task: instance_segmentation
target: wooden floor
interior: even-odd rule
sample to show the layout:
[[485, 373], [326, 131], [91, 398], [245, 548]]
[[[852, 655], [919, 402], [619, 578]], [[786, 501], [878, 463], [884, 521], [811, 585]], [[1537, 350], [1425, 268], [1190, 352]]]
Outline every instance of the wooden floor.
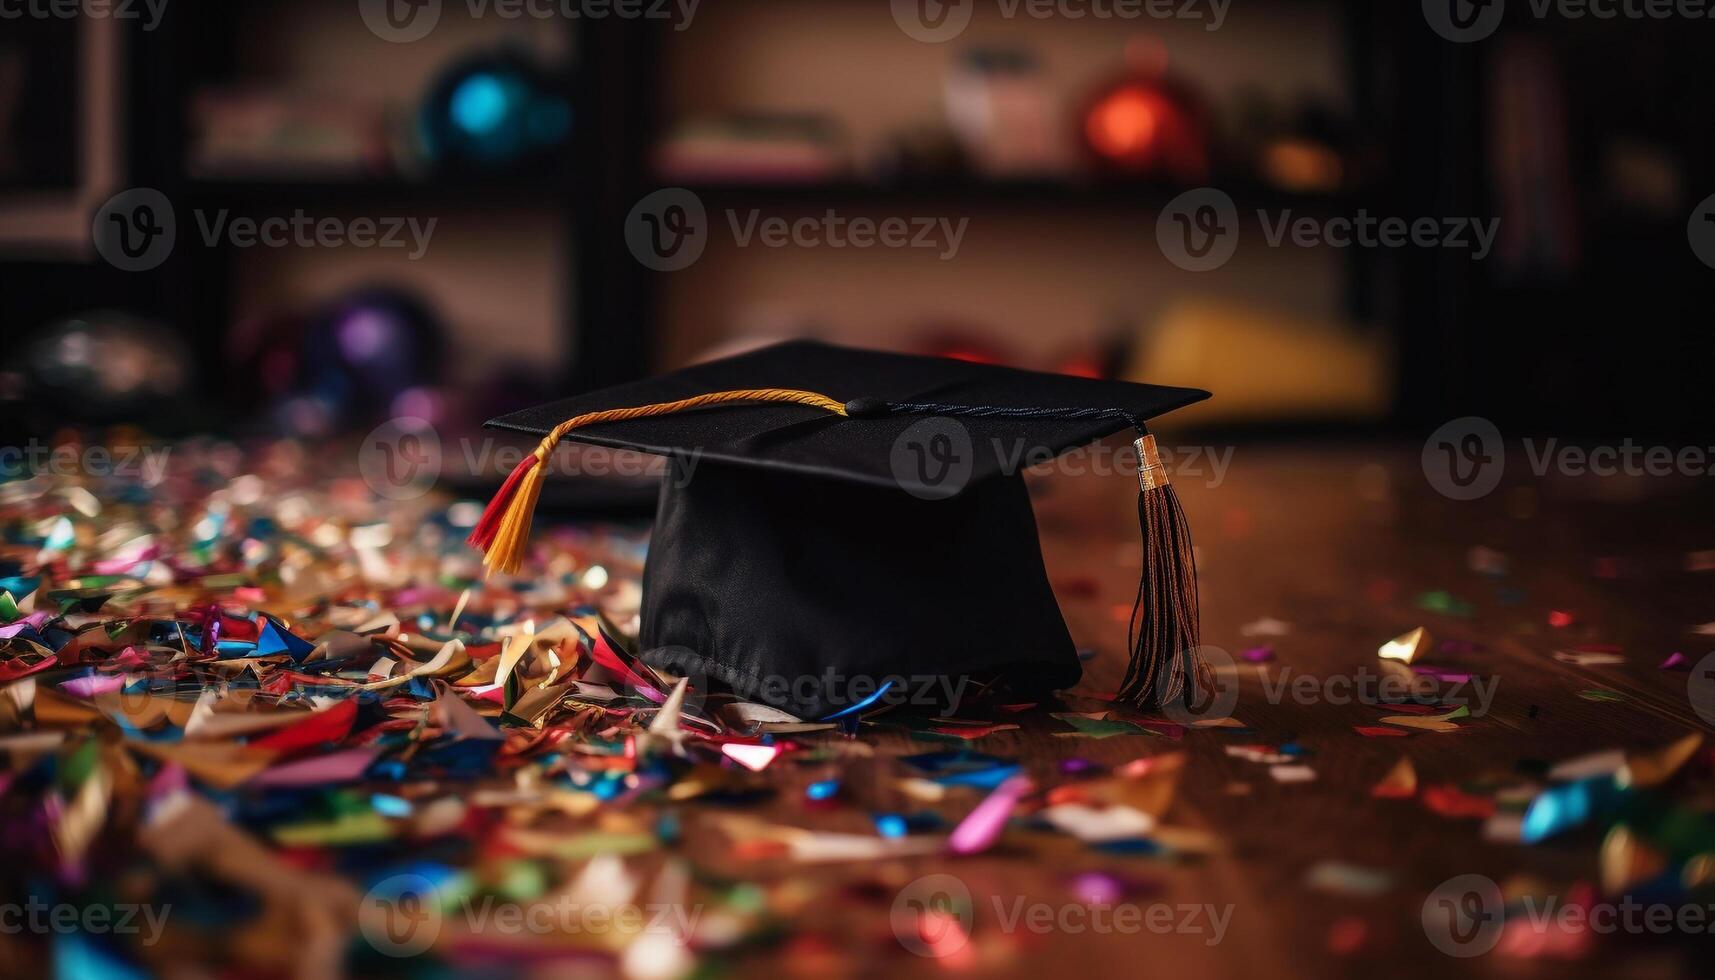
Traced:
[[[1415, 449], [1236, 446], [1224, 478], [1175, 476], [1200, 548], [1205, 641], [1233, 653], [1270, 643], [1277, 657], [1259, 669], [1240, 660], [1237, 717], [1254, 735], [1194, 729], [1177, 744], [1149, 737], [1056, 738], [1065, 726], [1046, 717], [973, 743], [974, 749], [1020, 758], [1041, 783], [1054, 784], [1060, 761], [1074, 755], [1111, 764], [1182, 748], [1191, 758], [1167, 823], [1207, 830], [1225, 845], [1219, 857], [1183, 864], [1101, 854], [1078, 845], [1040, 851], [1012, 839], [994, 852], [968, 859], [926, 858], [813, 872], [846, 880], [872, 903], [805, 908], [805, 923], [840, 942], [793, 942], [744, 964], [744, 970], [793, 975], [1126, 975], [1176, 977], [1432, 976], [1685, 976], [1710, 953], [1709, 936], [1598, 936], [1584, 955], [1568, 961], [1503, 955], [1453, 959], [1430, 944], [1421, 917], [1425, 901], [1442, 881], [1477, 873], [1503, 884], [1528, 875], [1556, 893], [1597, 879], [1598, 832], [1578, 832], [1534, 846], [1484, 842], [1481, 819], [1443, 817], [1415, 799], [1376, 799], [1369, 791], [1403, 756], [1413, 761], [1422, 786], [1468, 784], [1600, 749], [1657, 747], [1703, 727], [1686, 697], [1688, 673], [1656, 667], [1673, 650], [1699, 660], [1715, 643], [1689, 628], [1715, 619], [1715, 572], [1688, 572], [1686, 552], [1715, 547], [1715, 514], [1709, 493], [1690, 480], [1532, 477], [1520, 463], [1494, 494], [1465, 504], [1442, 498], [1426, 482]], [[1123, 658], [1124, 618], [1137, 582], [1135, 498], [1122, 479], [1052, 476], [1037, 482], [1045, 554], [1074, 638], [1097, 651], [1082, 689], [1112, 690]], [[1438, 640], [1469, 641], [1473, 652], [1434, 655], [1430, 662], [1498, 679], [1489, 711], [1450, 732], [1367, 739], [1352, 730], [1390, 713], [1371, 705], [1270, 695], [1283, 670], [1317, 679], [1376, 675], [1378, 645], [1419, 625]], [[1231, 915], [1219, 943], [1207, 931], [1168, 934], [1006, 930], [994, 910], [1025, 903], [1072, 904], [1067, 876], [1095, 868], [1159, 889], [1128, 902], [1212, 906]], [[946, 962], [900, 954], [888, 926], [889, 901], [900, 887], [935, 872], [953, 874], [973, 892], [975, 917], [969, 951]], [[924, 750], [923, 744], [883, 736], [873, 765], [847, 772], [855, 820], [868, 808], [909, 807], [893, 787], [899, 768], [884, 756]], [[1290, 742], [1304, 746], [1314, 781], [1280, 784], [1262, 764], [1228, 755], [1227, 745]], [[1333, 894], [1307, 884], [1309, 870], [1329, 861], [1384, 873], [1380, 895]], [[1628, 661], [1620, 666], [1582, 667], [1555, 661], [1553, 651], [1582, 644], [1616, 644]], [[1468, 617], [1424, 611], [1419, 596], [1441, 590], [1471, 604]], [[1504, 577], [1472, 570], [1474, 546], [1505, 555]], [[1289, 624], [1286, 636], [1246, 636], [1243, 628], [1266, 618]], [[828, 830], [793, 803], [780, 803], [775, 817]], [[754, 863], [734, 859], [727, 869], [739, 876], [767, 875]], [[1593, 688], [1617, 692], [1619, 700], [1586, 700]], [[1549, 625], [1555, 610], [1574, 617], [1567, 627]]]

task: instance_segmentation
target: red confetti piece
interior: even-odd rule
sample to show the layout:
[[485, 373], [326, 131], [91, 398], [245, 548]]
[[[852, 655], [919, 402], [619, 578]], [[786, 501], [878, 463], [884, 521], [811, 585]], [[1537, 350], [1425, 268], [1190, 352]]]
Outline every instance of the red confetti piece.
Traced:
[[1471, 795], [1451, 785], [1437, 785], [1423, 789], [1421, 795], [1424, 805], [1429, 809], [1443, 816], [1454, 818], [1473, 818], [1486, 819], [1496, 813], [1496, 805], [1492, 799]]
[[1401, 729], [1383, 726], [1354, 726], [1354, 731], [1365, 737], [1404, 737], [1411, 734]]

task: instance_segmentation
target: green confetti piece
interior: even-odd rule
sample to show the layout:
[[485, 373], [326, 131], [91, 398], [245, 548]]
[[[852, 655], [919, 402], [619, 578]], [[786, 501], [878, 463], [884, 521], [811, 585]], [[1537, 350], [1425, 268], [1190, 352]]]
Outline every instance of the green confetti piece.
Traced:
[[1436, 590], [1420, 594], [1416, 600], [1417, 607], [1424, 610], [1462, 618], [1469, 618], [1474, 612], [1474, 605], [1443, 590]]
[[647, 853], [658, 848], [659, 842], [654, 835], [642, 833], [611, 833], [593, 832], [567, 838], [553, 845], [551, 849], [554, 857], [566, 860], [584, 860], [610, 853], [623, 857]]
[[1051, 716], [1070, 725], [1078, 731], [1054, 734], [1058, 737], [1074, 737], [1083, 736], [1095, 738], [1106, 738], [1121, 735], [1156, 735], [1153, 731], [1126, 721], [1107, 719], [1094, 719], [1074, 713], [1055, 713]]
[[340, 815], [330, 820], [305, 822], [279, 826], [272, 829], [269, 835], [278, 843], [289, 846], [339, 846], [380, 842], [394, 837], [394, 825], [385, 817], [371, 810]]

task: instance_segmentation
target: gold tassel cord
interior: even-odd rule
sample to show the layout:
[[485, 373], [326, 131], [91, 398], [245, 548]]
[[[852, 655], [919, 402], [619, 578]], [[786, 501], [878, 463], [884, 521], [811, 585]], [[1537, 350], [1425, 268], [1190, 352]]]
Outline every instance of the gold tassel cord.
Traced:
[[559, 423], [543, 437], [537, 448], [514, 469], [488, 506], [467, 541], [484, 552], [484, 565], [489, 571], [516, 572], [521, 565], [531, 527], [533, 513], [539, 498], [548, 458], [566, 434], [588, 426], [678, 413], [716, 405], [771, 403], [799, 404], [846, 416], [845, 404], [822, 394], [797, 389], [763, 388], [720, 391], [668, 402], [586, 413]]

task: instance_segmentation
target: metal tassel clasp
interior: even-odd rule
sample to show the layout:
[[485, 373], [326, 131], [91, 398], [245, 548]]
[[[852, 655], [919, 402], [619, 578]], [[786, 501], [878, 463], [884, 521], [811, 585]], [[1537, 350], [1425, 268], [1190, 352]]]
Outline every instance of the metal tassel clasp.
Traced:
[[1134, 445], [1137, 451], [1139, 462], [1138, 477], [1141, 491], [1147, 491], [1168, 485], [1169, 481], [1167, 472], [1161, 460], [1153, 434], [1147, 434], [1134, 440]]

